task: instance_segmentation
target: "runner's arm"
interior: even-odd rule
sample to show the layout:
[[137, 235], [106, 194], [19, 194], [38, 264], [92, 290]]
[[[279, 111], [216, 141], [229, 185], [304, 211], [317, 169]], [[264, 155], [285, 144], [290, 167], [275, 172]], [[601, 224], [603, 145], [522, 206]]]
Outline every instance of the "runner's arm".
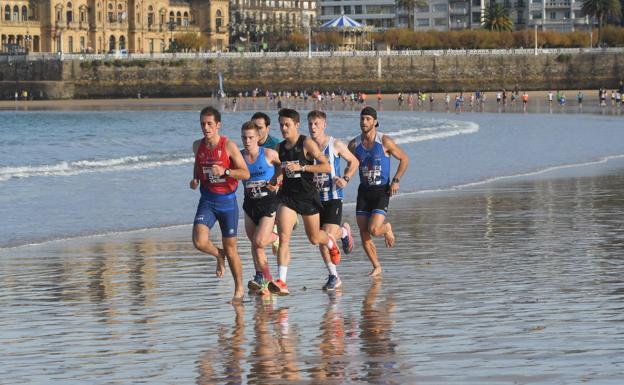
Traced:
[[273, 191], [277, 189], [281, 182], [282, 178], [282, 172], [281, 163], [277, 151], [269, 149], [265, 149], [265, 156], [269, 163], [274, 166], [274, 171], [275, 169], [274, 175], [271, 179], [269, 185], [269, 189]]
[[343, 176], [336, 181], [336, 185], [341, 188], [344, 188], [351, 179], [357, 170], [359, 166], [359, 161], [355, 156], [343, 142], [339, 140], [335, 140], [334, 145], [337, 154], [344, 159], [348, 163], [344, 171]]
[[[250, 173], [245, 162], [243, 157], [237, 145], [232, 140], [228, 140], [226, 144], [226, 148], [230, 158], [230, 177], [239, 180], [244, 180], [250, 178]], [[222, 176], [226, 169], [224, 169], [221, 174]]]
[[395, 195], [399, 189], [399, 183], [400, 179], [403, 175], [407, 169], [409, 163], [409, 159], [406, 153], [388, 136], [384, 134], [383, 139], [383, 145], [386, 152], [398, 160], [399, 160], [399, 164], [396, 172], [390, 184], [390, 191], [391, 195]]
[[[196, 160], [195, 160], [193, 168], [193, 179], [189, 182], [189, 187], [194, 190], [198, 187], [200, 183], [199, 180], [199, 175], [197, 175], [197, 167]], [[200, 144], [201, 143], [201, 139], [195, 141], [192, 146], [194, 155], [196, 155]]]
[[311, 165], [306, 165], [300, 168], [301, 169], [305, 166], [305, 172], [318, 173], [331, 173], [331, 166], [328, 162], [327, 158], [323, 154], [314, 140], [306, 138], [304, 142], [304, 149], [306, 158], [311, 160], [310, 157], [318, 162]]

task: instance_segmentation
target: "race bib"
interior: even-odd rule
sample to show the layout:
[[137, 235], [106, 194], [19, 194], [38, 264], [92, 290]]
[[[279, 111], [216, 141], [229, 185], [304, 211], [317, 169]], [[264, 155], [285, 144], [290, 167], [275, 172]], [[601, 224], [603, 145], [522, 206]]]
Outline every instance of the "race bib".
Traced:
[[298, 165], [300, 164], [298, 160], [296, 161], [288, 161], [282, 162], [282, 167], [287, 178], [301, 178], [301, 172], [299, 171], [289, 171], [287, 167], [287, 166], [291, 164]]
[[367, 181], [369, 186], [370, 185], [380, 185], [381, 183], [381, 165], [376, 165], [371, 168], [364, 166], [361, 169], [362, 175]]
[[203, 168], [203, 172], [205, 176], [207, 181], [212, 184], [215, 183], [222, 183], [226, 181], [224, 176], [221, 175], [217, 176], [213, 174], [211, 166], [204, 166]]
[[253, 199], [258, 199], [266, 196], [270, 193], [267, 187], [267, 181], [263, 180], [259, 181], [252, 181], [246, 182], [245, 187], [245, 195]]
[[313, 179], [318, 191], [321, 192], [329, 192], [331, 189], [331, 185], [330, 174], [324, 173], [320, 173], [322, 174], [314, 174], [314, 179]]

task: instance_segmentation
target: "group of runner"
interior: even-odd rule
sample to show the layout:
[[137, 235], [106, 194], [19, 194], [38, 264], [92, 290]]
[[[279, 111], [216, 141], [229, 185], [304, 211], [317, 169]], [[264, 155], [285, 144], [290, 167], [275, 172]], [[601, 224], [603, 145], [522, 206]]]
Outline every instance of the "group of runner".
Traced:
[[[373, 238], [384, 236], [386, 247], [393, 247], [395, 239], [391, 224], [386, 220], [389, 198], [398, 192], [400, 179], [408, 167], [408, 157], [390, 137], [377, 131], [378, 123], [376, 110], [366, 106], [360, 113], [361, 134], [346, 144], [326, 133], [327, 117], [324, 111], [314, 110], [306, 115], [310, 137], [300, 134], [301, 115], [295, 110], [286, 108], [279, 111], [279, 125], [283, 141], [270, 135], [270, 118], [262, 112], [255, 113], [241, 128], [242, 150], [232, 141], [220, 134], [221, 113], [213, 107], [206, 107], [199, 113], [203, 138], [194, 142], [193, 149], [195, 156], [194, 173], [190, 185], [190, 189], [200, 189], [201, 195], [193, 225], [193, 243], [198, 250], [217, 257], [216, 277], [224, 276], [226, 258], [235, 282], [233, 301], [240, 301], [244, 294], [241, 263], [237, 248], [238, 208], [235, 192], [240, 180], [244, 186], [245, 231], [250, 241], [255, 274], [246, 287], [253, 293], [288, 295], [287, 276], [290, 259], [290, 240], [300, 214], [310, 244], [319, 246], [321, 255], [329, 273], [323, 291], [337, 290], [342, 284], [337, 268], [342, 256], [337, 242], [340, 238], [344, 253], [348, 254], [354, 249], [350, 225], [342, 222], [343, 190], [358, 170], [360, 179], [356, 208], [356, 216], [363, 247], [373, 267], [369, 275], [375, 277], [382, 273]], [[272, 244], [277, 257], [278, 275], [276, 280], [271, 274], [265, 248]], [[222, 237], [222, 248], [216, 247], [209, 238], [210, 229], [219, 221]], [[391, 177], [391, 156], [400, 161], [395, 174]], [[343, 171], [340, 165], [343, 159], [346, 165]]]

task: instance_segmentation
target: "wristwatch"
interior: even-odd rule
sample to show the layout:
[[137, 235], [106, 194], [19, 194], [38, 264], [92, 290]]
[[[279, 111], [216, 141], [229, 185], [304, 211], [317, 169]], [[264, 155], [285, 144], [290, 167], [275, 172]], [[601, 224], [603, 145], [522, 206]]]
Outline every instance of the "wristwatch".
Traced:
[[225, 168], [224, 175], [226, 176], [230, 176], [231, 172], [231, 171], [228, 167], [226, 170]]
[[394, 177], [392, 180], [392, 183], [398, 183], [400, 182], [399, 178]]
[[344, 181], [348, 183], [350, 180], [349, 176], [345, 175], [344, 174], [343, 179], [346, 180]]

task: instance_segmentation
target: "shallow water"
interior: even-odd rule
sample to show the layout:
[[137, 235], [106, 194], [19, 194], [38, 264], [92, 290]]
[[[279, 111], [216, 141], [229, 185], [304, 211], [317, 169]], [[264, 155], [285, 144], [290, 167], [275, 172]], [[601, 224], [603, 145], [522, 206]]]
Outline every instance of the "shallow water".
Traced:
[[[289, 275], [292, 296], [264, 299], [248, 296], [242, 306], [227, 305], [233, 289], [230, 277], [220, 280], [213, 277], [214, 261], [193, 251], [188, 226], [76, 239], [2, 250], [0, 258], [0, 383], [23, 384], [64, 383], [241, 384], [320, 383], [435, 384], [620, 384], [624, 374], [624, 227], [624, 175], [622, 164], [606, 164], [568, 169], [447, 192], [414, 194], [392, 199], [390, 217], [399, 240], [395, 249], [379, 248], [384, 273], [383, 280], [374, 282], [365, 277], [370, 265], [359, 245], [338, 267], [345, 287], [336, 294], [324, 294], [320, 289], [327, 275], [316, 250], [305, 243], [300, 229], [297, 233]], [[239, 240], [246, 279], [252, 272], [247, 241]], [[350, 204], [344, 212], [352, 222], [353, 208]]]

